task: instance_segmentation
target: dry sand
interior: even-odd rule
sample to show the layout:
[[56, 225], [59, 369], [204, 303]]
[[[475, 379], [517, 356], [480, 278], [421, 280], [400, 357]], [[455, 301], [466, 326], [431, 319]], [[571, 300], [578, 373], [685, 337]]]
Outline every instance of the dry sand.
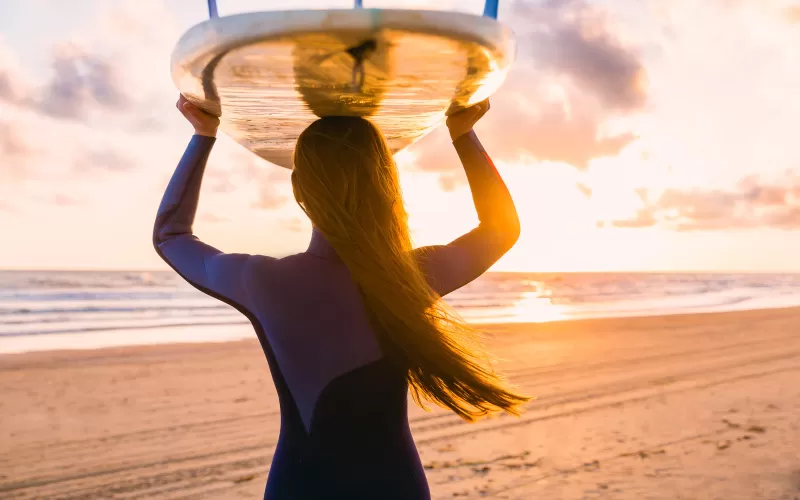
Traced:
[[[496, 326], [488, 328], [492, 350], [507, 360], [501, 365], [514, 382], [538, 397], [520, 418], [502, 416], [470, 425], [442, 410], [411, 409], [412, 427], [434, 498], [577, 499], [800, 499], [800, 309], [737, 313]], [[0, 355], [0, 498], [161, 498], [260, 499], [279, 427], [277, 398], [262, 354], [255, 341]]]

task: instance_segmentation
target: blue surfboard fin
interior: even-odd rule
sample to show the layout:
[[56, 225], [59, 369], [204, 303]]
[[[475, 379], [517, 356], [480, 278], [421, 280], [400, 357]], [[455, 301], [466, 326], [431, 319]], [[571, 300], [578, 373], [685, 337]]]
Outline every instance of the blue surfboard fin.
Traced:
[[208, 6], [209, 16], [210, 20], [218, 17], [218, 12], [216, 2], [216, 0], [207, 0]]
[[497, 19], [498, 11], [498, 6], [499, 0], [486, 0], [484, 9], [483, 16], [489, 17]]

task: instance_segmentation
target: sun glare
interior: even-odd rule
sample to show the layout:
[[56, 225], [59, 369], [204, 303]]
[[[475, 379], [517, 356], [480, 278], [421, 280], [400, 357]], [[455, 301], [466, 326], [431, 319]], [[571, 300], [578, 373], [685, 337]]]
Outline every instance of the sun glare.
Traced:
[[528, 322], [535, 323], [562, 320], [567, 318], [564, 307], [556, 304], [553, 304], [551, 298], [542, 295], [538, 292], [525, 292], [520, 299], [512, 306], [510, 316], [517, 322]]

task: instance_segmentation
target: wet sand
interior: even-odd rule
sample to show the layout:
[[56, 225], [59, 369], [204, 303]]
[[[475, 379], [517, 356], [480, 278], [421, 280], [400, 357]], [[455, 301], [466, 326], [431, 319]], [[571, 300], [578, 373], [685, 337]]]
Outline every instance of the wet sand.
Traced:
[[[501, 416], [470, 425], [441, 409], [426, 412], [412, 405], [410, 419], [434, 498], [573, 499], [800, 499], [800, 308], [751, 312], [488, 326], [490, 348], [504, 360], [500, 367], [524, 390], [537, 396], [521, 418]], [[0, 499], [164, 498], [261, 499], [279, 427], [278, 403], [262, 352], [255, 341], [153, 346], [0, 355]]]

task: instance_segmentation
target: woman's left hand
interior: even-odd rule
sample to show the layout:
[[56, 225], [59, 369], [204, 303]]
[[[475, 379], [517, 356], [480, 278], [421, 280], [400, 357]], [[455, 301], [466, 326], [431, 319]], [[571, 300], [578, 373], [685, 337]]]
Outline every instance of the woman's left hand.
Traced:
[[217, 117], [205, 112], [191, 103], [181, 94], [176, 104], [178, 109], [194, 128], [196, 134], [215, 138], [220, 121]]
[[462, 135], [470, 131], [473, 127], [486, 113], [490, 109], [489, 99], [486, 100], [451, 115], [447, 118], [446, 123], [448, 129], [452, 140], [454, 141]]

